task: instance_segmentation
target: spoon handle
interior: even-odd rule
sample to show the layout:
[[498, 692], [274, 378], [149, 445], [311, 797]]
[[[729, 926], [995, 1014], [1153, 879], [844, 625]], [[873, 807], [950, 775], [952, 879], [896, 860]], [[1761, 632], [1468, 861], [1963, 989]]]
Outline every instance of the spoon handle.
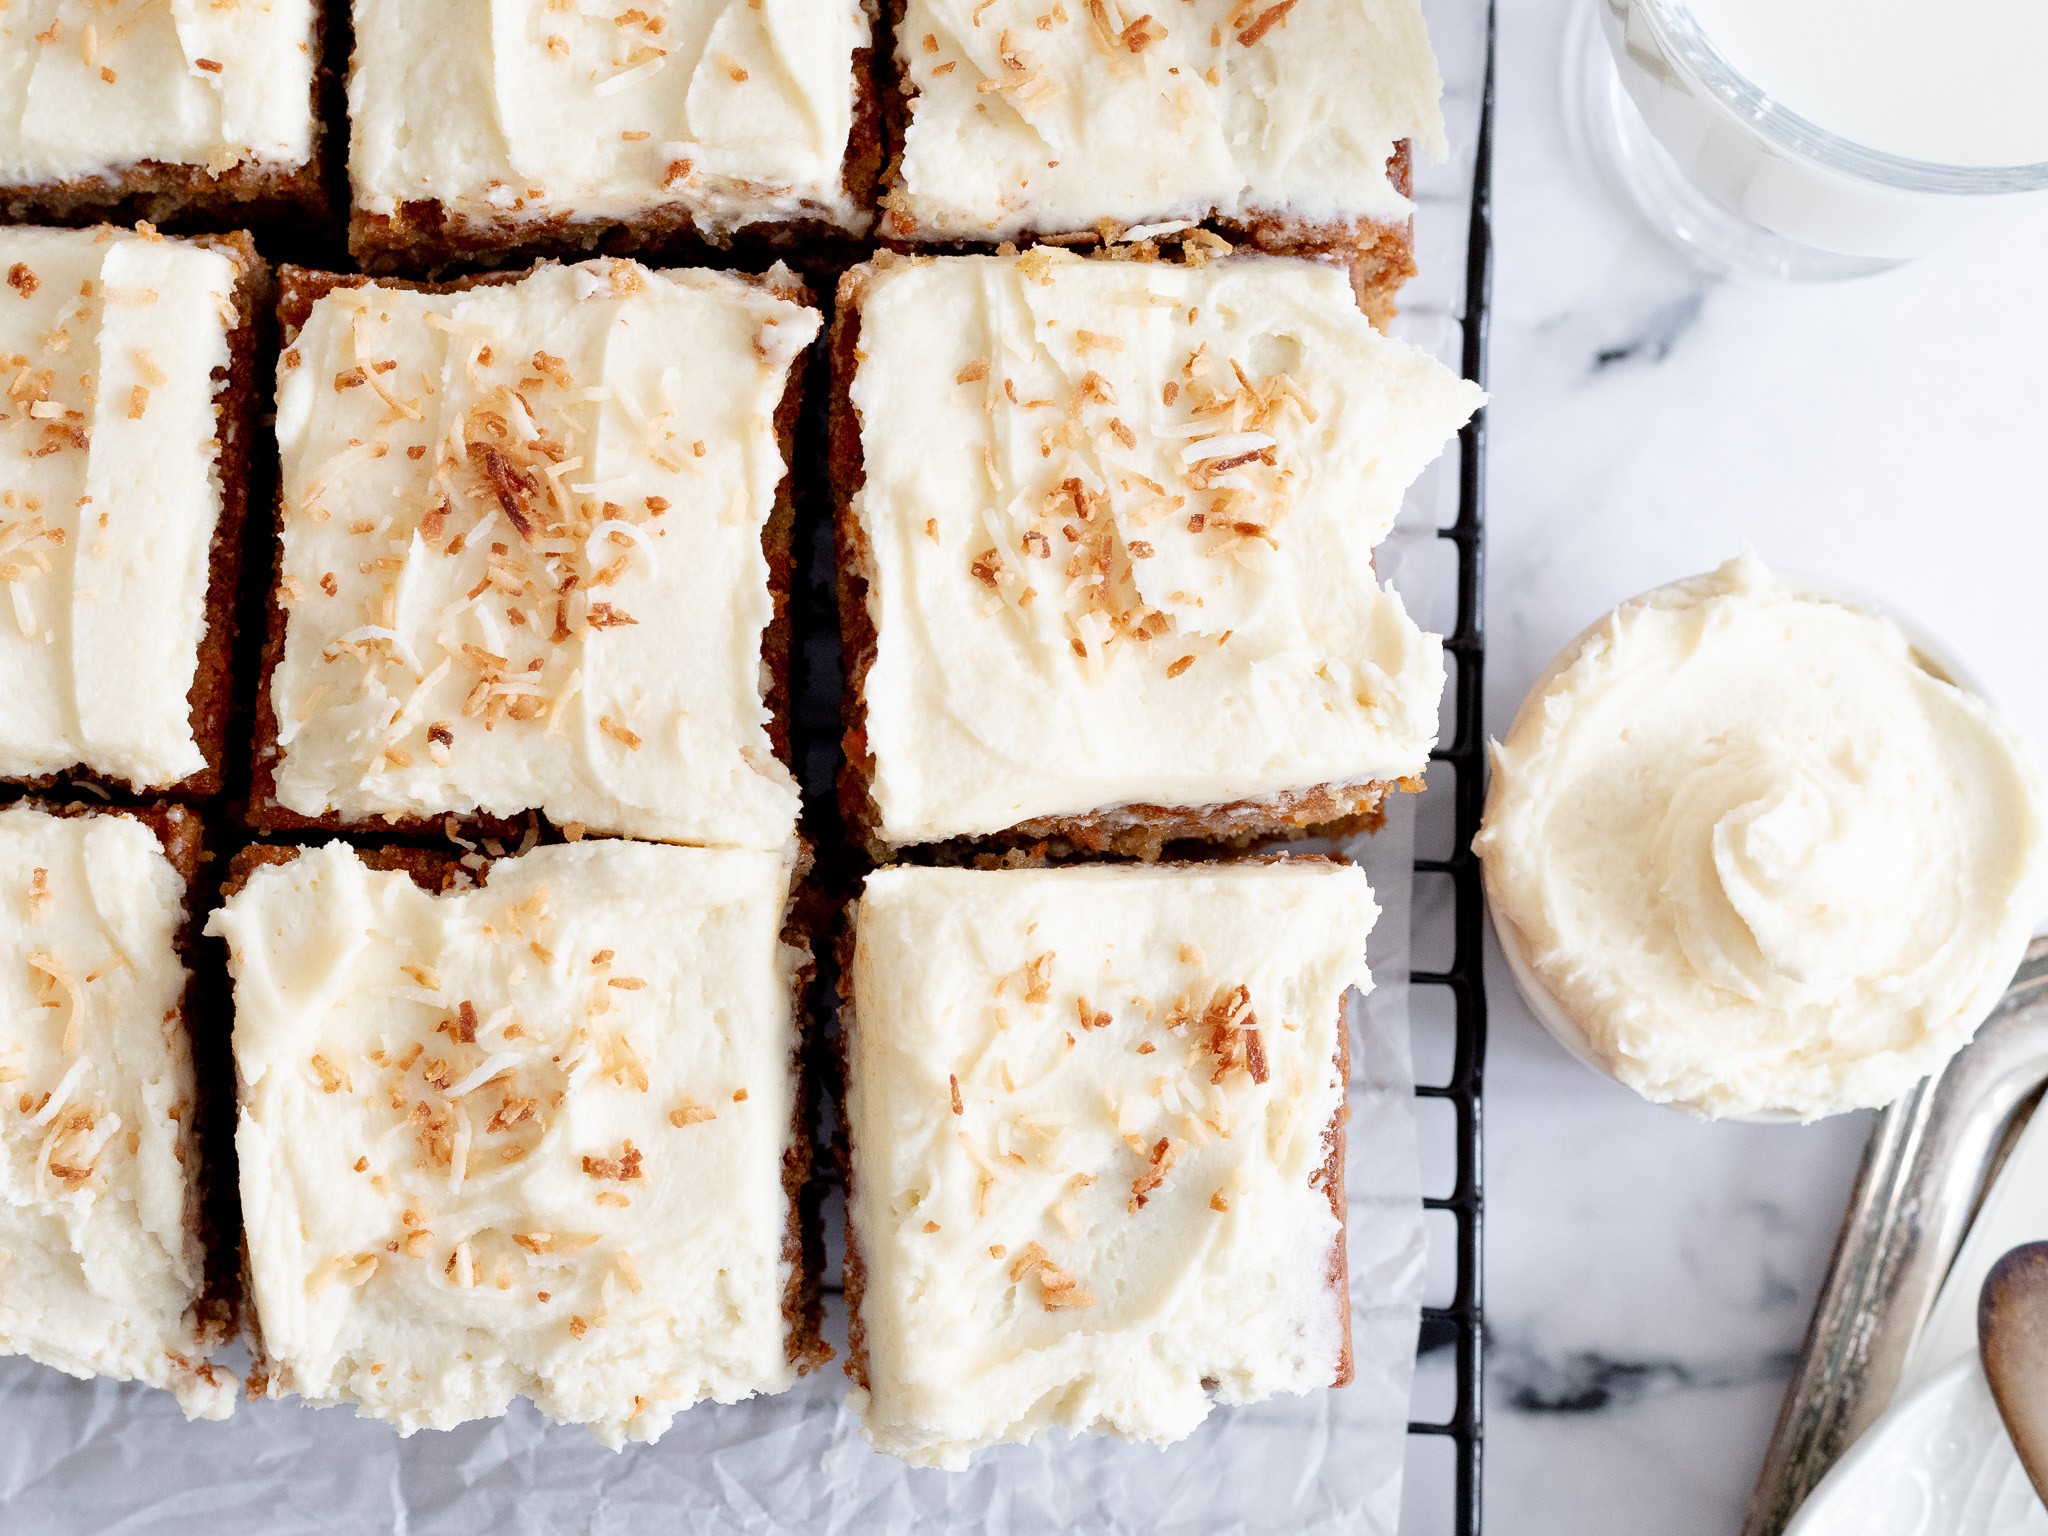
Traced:
[[2048, 1503], [2048, 1242], [2031, 1242], [2011, 1249], [1992, 1266], [1978, 1297], [1978, 1341], [1986, 1378], [2018, 1457], [2038, 1495]]

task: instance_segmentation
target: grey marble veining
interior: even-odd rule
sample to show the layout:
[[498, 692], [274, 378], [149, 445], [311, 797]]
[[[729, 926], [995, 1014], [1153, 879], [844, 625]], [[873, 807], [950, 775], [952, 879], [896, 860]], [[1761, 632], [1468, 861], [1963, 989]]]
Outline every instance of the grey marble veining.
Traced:
[[[1520, 0], [1502, 7], [1489, 575], [1489, 723], [1497, 734], [1553, 651], [1614, 603], [1653, 584], [1711, 567], [1749, 542], [1771, 563], [1833, 574], [1904, 605], [1949, 642], [2038, 746], [2048, 748], [2047, 484], [2040, 447], [2048, 441], [2048, 288], [2041, 283], [2048, 229], [2006, 229], [1939, 257], [1853, 284], [1793, 287], [1721, 282], [1691, 270], [1615, 200], [1574, 145], [1561, 82], [1567, 0]], [[1860, 1114], [1804, 1127], [1697, 1124], [1648, 1105], [1569, 1060], [1527, 1016], [1493, 956], [1487, 1150], [1489, 1354], [1487, 1528], [1514, 1536], [1702, 1536], [1736, 1530], [1827, 1260], [1869, 1120]], [[1409, 1530], [1447, 1529], [1416, 1478]], [[1421, 1406], [1442, 1381], [1426, 1359]]]

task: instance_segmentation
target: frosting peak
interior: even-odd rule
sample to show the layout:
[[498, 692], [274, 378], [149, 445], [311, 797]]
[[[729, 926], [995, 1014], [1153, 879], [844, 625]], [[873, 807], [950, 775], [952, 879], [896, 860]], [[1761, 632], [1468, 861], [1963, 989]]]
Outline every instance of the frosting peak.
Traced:
[[1917, 871], [1955, 862], [1955, 853], [1885, 814], [1910, 801], [1913, 786], [1905, 774], [1845, 745], [1836, 756], [1822, 756], [1811, 743], [1781, 740], [1733, 746], [1718, 763], [1703, 765], [1675, 789], [1658, 838], [1665, 887], [1680, 943], [1697, 971], [1717, 985], [1761, 1002], [1824, 994], [1904, 958], [1917, 959], [1920, 912], [1894, 901], [1898, 890], [1912, 888]]

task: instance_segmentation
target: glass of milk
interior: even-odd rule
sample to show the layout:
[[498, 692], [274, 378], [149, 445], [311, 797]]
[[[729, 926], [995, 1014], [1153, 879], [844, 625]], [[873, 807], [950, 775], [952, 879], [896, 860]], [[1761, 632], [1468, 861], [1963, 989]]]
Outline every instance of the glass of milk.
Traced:
[[1710, 267], [1732, 273], [1819, 278], [1859, 275], [1925, 254], [1988, 219], [2026, 207], [2048, 210], [2048, 0], [1586, 0], [1568, 63], [1590, 150], [1656, 225]]

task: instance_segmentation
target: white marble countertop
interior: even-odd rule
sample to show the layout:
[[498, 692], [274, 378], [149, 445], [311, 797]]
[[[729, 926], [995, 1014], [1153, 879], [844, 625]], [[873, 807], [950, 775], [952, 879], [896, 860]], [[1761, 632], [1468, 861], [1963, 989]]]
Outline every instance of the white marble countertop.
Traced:
[[[1517, 0], [1501, 7], [1489, 577], [1488, 724], [1498, 734], [1545, 660], [1587, 622], [1635, 591], [1713, 566], [1748, 542], [1770, 563], [1833, 574], [1900, 603], [1946, 639], [2038, 746], [2048, 751], [2048, 482], [2043, 478], [2048, 226], [2002, 231], [1940, 257], [1850, 284], [1790, 286], [1719, 282], [1696, 272], [1635, 221], [1573, 147], [1561, 85], [1567, 0]], [[1650, 1105], [1572, 1062], [1530, 1019], [1493, 954], [1486, 1155], [1488, 1351], [1486, 1528], [1513, 1536], [1724, 1536], [1737, 1530], [1829, 1253], [1869, 1123], [1861, 1114], [1805, 1127], [1701, 1125]]]

